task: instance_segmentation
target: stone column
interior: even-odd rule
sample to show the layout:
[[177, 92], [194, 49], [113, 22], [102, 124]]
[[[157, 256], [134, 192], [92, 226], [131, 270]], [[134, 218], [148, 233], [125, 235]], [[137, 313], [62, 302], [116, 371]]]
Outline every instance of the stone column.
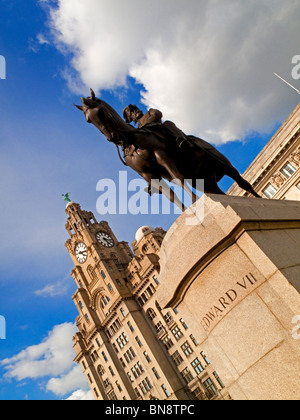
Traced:
[[300, 399], [300, 202], [269, 200], [227, 196], [204, 195], [199, 203], [190, 207], [194, 213], [203, 207], [203, 220], [191, 224], [192, 216], [187, 211], [178, 218], [165, 237], [160, 254], [160, 289], [156, 298], [163, 308], [176, 307], [193, 333], [200, 346], [206, 353], [228, 390], [232, 398], [238, 400], [253, 400]]

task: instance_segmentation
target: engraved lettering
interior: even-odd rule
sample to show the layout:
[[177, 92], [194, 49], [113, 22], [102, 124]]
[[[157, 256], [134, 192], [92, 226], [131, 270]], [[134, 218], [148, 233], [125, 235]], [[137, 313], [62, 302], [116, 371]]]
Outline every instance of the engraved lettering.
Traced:
[[[238, 296], [236, 291], [232, 289], [230, 289], [226, 292], [226, 296], [228, 296], [228, 298], [232, 301], [230, 302], [234, 302], [236, 300], [237, 296]], [[232, 295], [233, 293], [233, 297]]]
[[231, 304], [227, 302], [226, 301], [224, 297], [221, 297], [219, 300], [219, 301], [225, 310], [226, 308], [225, 304], [226, 306], [227, 304], [227, 306]]

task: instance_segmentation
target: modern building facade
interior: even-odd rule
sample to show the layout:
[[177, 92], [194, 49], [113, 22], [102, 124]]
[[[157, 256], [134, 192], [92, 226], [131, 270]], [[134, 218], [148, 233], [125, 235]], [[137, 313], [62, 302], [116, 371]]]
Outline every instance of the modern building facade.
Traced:
[[66, 228], [70, 235], [66, 245], [75, 265], [72, 274], [78, 288], [72, 299], [80, 312], [76, 322], [79, 331], [73, 338], [76, 355], [75, 361], [80, 364], [93, 392], [95, 399], [100, 400], [180, 400], [231, 399], [208, 357], [198, 345], [189, 327], [176, 311], [162, 310], [155, 298], [155, 294], [159, 287], [159, 250], [166, 232], [160, 228], [155, 229], [146, 226], [139, 229], [132, 245], [133, 252], [126, 242], [119, 242], [108, 224], [102, 220], [99, 224], [92, 213], [82, 210], [79, 204], [71, 202], [65, 207], [68, 218]]

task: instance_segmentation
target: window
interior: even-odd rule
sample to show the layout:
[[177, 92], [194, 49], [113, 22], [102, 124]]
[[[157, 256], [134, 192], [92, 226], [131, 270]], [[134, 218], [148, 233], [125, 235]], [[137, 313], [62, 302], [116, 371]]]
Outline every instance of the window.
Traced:
[[196, 358], [191, 364], [195, 371], [198, 376], [201, 372], [203, 372], [204, 368], [200, 360], [198, 359], [200, 358]]
[[107, 357], [104, 351], [103, 350], [102, 355], [106, 363], [108, 361]]
[[85, 314], [85, 317], [88, 322], [90, 321], [88, 314]]
[[184, 329], [187, 330], [188, 328], [187, 324], [185, 322], [182, 317], [180, 320], [180, 321]]
[[215, 386], [210, 378], [209, 378], [203, 382], [203, 384], [206, 390], [208, 395], [211, 399], [213, 397], [217, 394], [217, 390]]
[[113, 291], [113, 288], [110, 283], [108, 283], [108, 287], [110, 291]]
[[101, 270], [101, 274], [104, 280], [106, 277], [106, 275], [103, 270]]
[[138, 336], [136, 337], [135, 338], [140, 348], [141, 346], [142, 348], [142, 343]]
[[155, 367], [153, 367], [152, 370], [154, 374], [157, 379], [160, 379], [160, 376]]
[[134, 329], [130, 321], [128, 321], [127, 324], [131, 332], [134, 332]]
[[210, 362], [204, 352], [202, 352], [200, 353], [206, 363], [206, 364], [210, 364]]
[[155, 293], [155, 289], [152, 283], [147, 287], [147, 288], [146, 290], [148, 294], [150, 297]]
[[125, 360], [126, 358], [127, 363], [130, 363], [136, 356], [136, 355], [132, 347], [131, 346], [124, 355]]
[[171, 330], [173, 335], [174, 335], [175, 338], [178, 342], [183, 336], [183, 335], [181, 331], [177, 325], [176, 327], [175, 327]]
[[108, 394], [107, 395], [109, 400], [117, 400], [117, 397], [114, 391], [112, 391]]
[[83, 309], [83, 305], [81, 301], [79, 301], [79, 305], [81, 309]]
[[106, 297], [102, 297], [101, 302], [101, 307], [104, 308], [110, 301], [110, 299], [107, 295]]
[[162, 341], [162, 342], [165, 346], [168, 351], [173, 345], [174, 345], [172, 341], [169, 336], [168, 334]]
[[191, 341], [193, 342], [195, 346], [198, 346], [198, 344], [194, 336], [191, 334], [190, 337]]
[[200, 388], [201, 387], [197, 387], [193, 392], [193, 393], [197, 400], [204, 400], [205, 398], [205, 396], [203, 392]]
[[131, 369], [131, 371], [133, 375], [136, 379], [144, 372], [144, 370], [140, 363], [138, 361], [138, 363], [134, 365]]
[[147, 310], [147, 314], [150, 319], [152, 320], [157, 316], [155, 311], [151, 308]]
[[98, 374], [101, 376], [103, 376], [105, 373], [105, 371], [102, 365], [99, 365], [98, 369], [96, 370], [98, 370]]
[[218, 372], [213, 372], [213, 374], [217, 381], [221, 387], [222, 389], [226, 387], [225, 386], [217, 373]]
[[96, 351], [95, 350], [92, 354], [91, 352], [91, 358], [94, 363], [97, 359], [98, 360], [99, 357]]
[[128, 371], [127, 375], [131, 383], [135, 382], [134, 381], [130, 373]]
[[171, 356], [172, 358], [172, 359], [176, 366], [178, 366], [183, 362], [183, 358], [182, 357], [178, 351], [177, 351]]
[[120, 392], [122, 392], [122, 388], [118, 381], [115, 382], [117, 387]]
[[143, 353], [148, 363], [152, 362], [151, 361], [151, 359], [147, 352], [146, 351]]
[[111, 384], [108, 378], [104, 380], [103, 383], [104, 387], [107, 388], [111, 386]]
[[109, 366], [109, 370], [112, 376], [115, 376], [115, 374], [111, 366]]
[[193, 380], [194, 378], [188, 367], [186, 367], [181, 373], [181, 374], [183, 378], [187, 384]]
[[164, 318], [167, 324], [168, 323], [173, 319], [173, 318], [170, 312], [167, 312], [164, 316]]
[[122, 357], [120, 359], [121, 364], [123, 368], [126, 368], [126, 365]]
[[156, 275], [153, 275], [153, 279], [158, 286], [160, 284], [158, 279]]
[[286, 162], [288, 163], [281, 169], [281, 172], [288, 178], [290, 178], [296, 171], [296, 169], [294, 165], [293, 166], [290, 162]]
[[193, 352], [193, 351], [188, 342], [187, 340], [181, 347], [181, 348], [187, 357], [191, 355]]
[[122, 333], [117, 339], [117, 343], [120, 349], [122, 349], [128, 342], [128, 340], [125, 334], [126, 333]]
[[126, 317], [126, 313], [124, 309], [122, 308], [120, 308], [120, 311], [124, 318]]
[[155, 326], [156, 331], [158, 334], [161, 330], [165, 329], [164, 328], [161, 322], [159, 321]]
[[145, 253], [149, 250], [149, 249], [148, 245], [144, 245], [142, 249], [142, 252]]
[[170, 395], [165, 385], [164, 384], [161, 386], [166, 396], [169, 397]]
[[140, 388], [143, 394], [145, 394], [151, 390], [152, 386], [152, 385], [149, 379], [148, 378], [147, 376], [139, 385]]
[[270, 199], [272, 199], [275, 194], [276, 194], [278, 190], [277, 189], [273, 184], [269, 183], [267, 187], [263, 190], [263, 193]]
[[141, 394], [139, 392], [138, 388], [136, 388], [134, 389], [136, 394], [138, 398], [141, 398]]

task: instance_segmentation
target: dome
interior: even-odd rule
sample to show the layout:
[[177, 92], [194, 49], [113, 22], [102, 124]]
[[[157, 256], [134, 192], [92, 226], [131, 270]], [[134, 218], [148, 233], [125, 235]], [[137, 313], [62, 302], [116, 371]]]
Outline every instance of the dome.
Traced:
[[143, 226], [139, 228], [136, 233], [135, 238], [137, 242], [137, 243], [145, 236], [149, 234], [149, 233], [154, 231], [154, 229], [152, 227], [148, 226]]

